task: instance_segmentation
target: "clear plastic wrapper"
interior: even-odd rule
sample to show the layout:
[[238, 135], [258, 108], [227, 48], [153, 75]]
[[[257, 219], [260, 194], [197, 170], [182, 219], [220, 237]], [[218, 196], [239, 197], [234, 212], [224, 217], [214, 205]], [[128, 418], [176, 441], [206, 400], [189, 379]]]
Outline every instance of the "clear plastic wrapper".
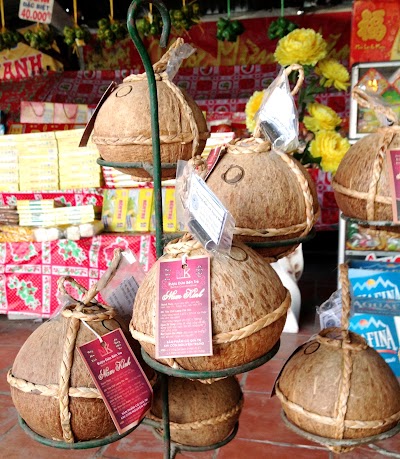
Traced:
[[168, 78], [172, 81], [175, 76], [178, 72], [182, 64], [183, 60], [191, 56], [191, 55], [197, 50], [187, 43], [185, 43], [175, 48], [170, 51], [170, 56], [169, 60], [167, 64], [166, 73], [168, 74]]
[[291, 92], [287, 74], [282, 67], [278, 76], [266, 90], [259, 110], [256, 115], [256, 124], [258, 124], [265, 138], [270, 140], [274, 149], [284, 152], [291, 152], [297, 150], [299, 143], [299, 133], [298, 112]]
[[223, 205], [220, 201], [208, 187], [203, 179], [197, 175], [190, 163], [183, 161], [178, 161], [177, 169], [176, 190], [176, 198], [178, 227], [180, 231], [189, 231], [209, 252], [225, 253], [229, 253], [231, 248], [235, 222], [232, 216]]
[[[110, 276], [110, 280], [99, 290], [107, 305], [115, 309], [121, 317], [130, 319], [132, 316], [133, 306], [138, 288], [145, 276], [143, 269], [131, 250], [127, 249], [121, 253], [121, 257], [114, 274]], [[108, 276], [106, 271], [105, 276]]]
[[342, 297], [341, 299], [342, 292], [340, 288], [332, 294], [329, 299], [316, 308], [319, 316], [320, 325], [321, 329], [332, 327], [341, 327], [342, 303]]

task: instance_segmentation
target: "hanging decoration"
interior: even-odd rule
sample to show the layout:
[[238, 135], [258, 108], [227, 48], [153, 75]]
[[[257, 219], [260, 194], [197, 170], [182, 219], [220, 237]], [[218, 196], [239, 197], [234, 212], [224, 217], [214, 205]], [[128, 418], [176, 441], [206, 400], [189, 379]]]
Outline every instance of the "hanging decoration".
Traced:
[[64, 37], [64, 42], [69, 46], [75, 48], [78, 46], [83, 46], [87, 44], [90, 40], [90, 33], [88, 29], [78, 25], [78, 19], [77, 0], [73, 0], [74, 27], [70, 27], [66, 26], [63, 31]]
[[31, 48], [43, 50], [47, 50], [53, 47], [54, 40], [54, 36], [52, 31], [48, 25], [44, 24], [37, 23], [33, 28], [26, 31], [23, 36], [25, 40]]
[[217, 22], [217, 39], [221, 41], [225, 41], [234, 42], [236, 41], [238, 36], [242, 34], [245, 30], [243, 25], [240, 21], [236, 20], [231, 20], [230, 17], [231, 13], [230, 0], [227, 0], [227, 18], [220, 18]]
[[153, 14], [152, 5], [150, 2], [148, 13], [144, 17], [137, 19], [136, 23], [137, 31], [144, 36], [160, 36], [162, 28], [162, 22], [161, 17], [157, 14]]
[[294, 30], [298, 28], [298, 25], [284, 17], [284, 13], [285, 5], [284, 0], [281, 0], [281, 6], [280, 17], [276, 20], [271, 23], [268, 29], [267, 35], [270, 40], [279, 39], [283, 37]]
[[128, 33], [126, 25], [123, 23], [114, 19], [114, 9], [113, 0], [110, 0], [110, 14], [108, 18], [103, 18], [98, 21], [98, 27], [99, 27], [97, 35], [98, 40], [104, 43], [108, 47], [113, 46], [116, 42], [126, 38]]
[[6, 29], [5, 25], [4, 4], [3, 0], [0, 0], [1, 25], [0, 36], [0, 51], [3, 51], [5, 49], [9, 49], [15, 47], [22, 38], [21, 34], [16, 31], [11, 31]]
[[182, 0], [182, 9], [175, 9], [170, 10], [171, 23], [177, 33], [180, 34], [185, 31], [187, 31], [194, 25], [198, 24], [200, 21], [200, 6], [198, 2], [194, 1], [186, 4], [186, 0]]

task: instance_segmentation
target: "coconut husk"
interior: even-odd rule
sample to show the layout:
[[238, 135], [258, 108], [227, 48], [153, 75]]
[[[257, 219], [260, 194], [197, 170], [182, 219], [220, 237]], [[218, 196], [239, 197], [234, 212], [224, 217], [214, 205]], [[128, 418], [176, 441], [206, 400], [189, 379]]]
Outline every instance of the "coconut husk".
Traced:
[[[94, 125], [93, 140], [104, 160], [115, 162], [144, 162], [153, 164], [151, 113], [149, 90], [146, 73], [139, 75], [131, 75], [123, 80], [109, 96], [99, 110]], [[154, 67], [157, 88], [161, 163], [175, 163], [179, 160], [187, 160], [201, 155], [209, 135], [205, 118], [202, 112], [196, 103], [185, 91], [180, 89], [170, 81], [166, 71], [167, 59], [163, 59], [162, 64], [156, 63]], [[135, 181], [153, 181], [152, 174], [141, 168], [115, 168], [132, 176]], [[168, 179], [175, 178], [176, 169], [162, 169], [162, 179]], [[179, 39], [177, 46], [184, 41]]]
[[[319, 207], [315, 184], [304, 167], [289, 155], [272, 150], [270, 142], [253, 138], [251, 139], [234, 140], [227, 145], [227, 150], [207, 179], [207, 184], [218, 197], [234, 217], [235, 221], [234, 239], [247, 243], [252, 242], [278, 242], [307, 235], [317, 220], [319, 213]], [[287, 255], [293, 251], [299, 244], [294, 244], [289, 246], [255, 249], [260, 254], [272, 261]]]
[[[65, 308], [57, 318], [44, 323], [31, 334], [20, 350], [8, 375], [13, 402], [19, 414], [32, 431], [48, 439], [63, 441], [69, 443], [103, 438], [117, 431], [115, 425], [87, 368], [77, 350], [79, 346], [95, 339], [95, 334], [81, 323], [81, 317], [100, 336], [118, 328], [122, 328], [148, 377], [152, 377], [153, 371], [145, 366], [140, 356], [140, 346], [132, 338], [123, 319], [117, 316], [115, 310], [105, 305], [90, 301], [86, 304], [77, 303]], [[60, 278], [60, 285], [67, 281], [86, 292], [86, 290], [70, 278]]]
[[[239, 383], [235, 377], [226, 378], [209, 385], [202, 384], [198, 381], [193, 381], [181, 378], [168, 377], [168, 393], [171, 440], [180, 444], [192, 446], [208, 446], [222, 441], [230, 434], [239, 418], [243, 403], [243, 395]], [[153, 404], [149, 415], [150, 419], [162, 420], [162, 401], [161, 386], [158, 382], [154, 387]]]
[[380, 129], [375, 133], [367, 135], [352, 145], [342, 160], [332, 182], [336, 201], [340, 209], [346, 216], [368, 221], [393, 221], [392, 201], [390, 185], [386, 161], [386, 151], [400, 149], [400, 125]]
[[[381, 356], [374, 349], [370, 348], [361, 336], [348, 331], [348, 319], [350, 308], [350, 299], [347, 274], [347, 267], [342, 265], [341, 270], [342, 299], [343, 305], [342, 328], [331, 328], [321, 331], [317, 337], [302, 345], [298, 350], [286, 363], [276, 383], [275, 389], [288, 419], [303, 430], [328, 439], [350, 439], [365, 438], [387, 431], [396, 426], [400, 419], [400, 385], [392, 371]], [[335, 452], [348, 451], [353, 447], [330, 447]]]
[[[233, 244], [230, 256], [215, 256], [211, 258], [211, 303], [213, 346], [213, 356], [169, 359], [159, 361], [175, 368], [203, 371], [218, 370], [242, 365], [260, 357], [269, 351], [277, 342], [283, 329], [290, 300], [290, 294], [281, 282], [279, 277], [267, 262], [253, 250], [238, 242]], [[151, 357], [155, 358], [155, 321], [158, 262], [156, 262], [148, 273], [139, 288], [136, 296], [130, 330], [133, 335]], [[180, 240], [169, 243], [165, 249], [165, 254], [159, 259], [164, 260], [183, 256], [184, 254], [196, 256], [208, 254], [201, 244], [187, 236]]]

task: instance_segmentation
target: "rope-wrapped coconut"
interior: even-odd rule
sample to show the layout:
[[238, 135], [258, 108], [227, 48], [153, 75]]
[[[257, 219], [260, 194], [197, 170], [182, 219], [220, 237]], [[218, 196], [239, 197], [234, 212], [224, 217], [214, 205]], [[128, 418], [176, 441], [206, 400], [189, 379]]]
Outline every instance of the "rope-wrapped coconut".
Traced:
[[[112, 307], [93, 301], [99, 290], [99, 282], [88, 291], [73, 279], [67, 276], [59, 279], [58, 284], [60, 293], [66, 293], [65, 284], [68, 283], [84, 294], [83, 299], [63, 309], [59, 317], [44, 323], [32, 333], [21, 348], [7, 377], [15, 407], [28, 426], [36, 433], [46, 438], [72, 443], [106, 437], [116, 431], [114, 423], [101, 397], [85, 364], [76, 349], [83, 344], [118, 328], [122, 328], [140, 360], [140, 348], [128, 335], [126, 326]], [[147, 374], [152, 377], [154, 371], [145, 367]]]
[[[275, 391], [289, 420], [303, 430], [327, 439], [360, 439], [376, 435], [389, 430], [397, 425], [400, 419], [400, 385], [390, 368], [378, 353], [367, 345], [366, 341], [359, 335], [348, 331], [348, 326], [350, 311], [350, 298], [347, 266], [342, 264], [340, 276], [342, 291], [342, 328], [329, 328], [321, 331], [317, 337], [304, 344], [286, 363], [275, 385]], [[327, 440], [328, 447], [335, 452], [344, 452], [355, 448], [348, 446], [342, 447], [330, 446]]]
[[[203, 371], [223, 369], [242, 365], [260, 357], [269, 351], [275, 345], [282, 331], [290, 303], [290, 295], [275, 272], [264, 259], [248, 247], [240, 243], [234, 243], [229, 256], [216, 256], [211, 258], [211, 304], [213, 343], [213, 356], [164, 359], [160, 361], [174, 368]], [[133, 336], [140, 342], [147, 353], [154, 358], [155, 354], [155, 337], [156, 281], [158, 262], [156, 262], [139, 288], [136, 298], [130, 329]], [[173, 241], [166, 246], [165, 253], [160, 259], [165, 260], [185, 255], [196, 256], [207, 254], [206, 250], [196, 241], [187, 236], [181, 240]], [[254, 284], [259, 287], [254, 291]]]
[[[180, 378], [168, 377], [168, 393], [170, 417], [170, 426], [171, 440], [180, 444], [195, 446], [208, 446], [224, 440], [231, 432], [239, 418], [243, 405], [243, 395], [239, 383], [235, 377], [226, 378], [207, 386], [198, 381], [192, 381]], [[154, 388], [153, 404], [150, 413], [146, 416], [159, 422], [162, 417], [162, 396], [160, 384], [156, 384]]]
[[[146, 73], [138, 75], [133, 74], [124, 79], [122, 83], [115, 88], [102, 105], [98, 113], [94, 124], [93, 141], [97, 146], [103, 159], [115, 162], [129, 163], [136, 162], [153, 164], [149, 90]], [[205, 119], [202, 112], [195, 102], [184, 90], [179, 88], [170, 80], [166, 69], [171, 52], [183, 44], [183, 39], [179, 38], [171, 47], [158, 63], [153, 66], [157, 86], [160, 139], [160, 151], [161, 163], [175, 163], [179, 160], [195, 159], [199, 161], [209, 135]], [[121, 168], [120, 170], [131, 175], [135, 180], [142, 181], [152, 180], [151, 174], [141, 168]], [[175, 178], [176, 169], [163, 169], [162, 174], [163, 179]]]

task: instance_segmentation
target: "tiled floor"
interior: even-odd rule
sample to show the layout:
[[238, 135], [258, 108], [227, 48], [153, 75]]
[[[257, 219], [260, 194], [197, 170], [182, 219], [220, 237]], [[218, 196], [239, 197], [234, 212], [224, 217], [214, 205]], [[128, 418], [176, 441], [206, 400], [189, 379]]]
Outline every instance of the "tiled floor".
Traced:
[[[394, 452], [389, 456], [366, 445], [347, 454], [335, 455], [326, 449], [295, 434], [286, 427], [280, 417], [280, 404], [276, 397], [271, 398], [271, 389], [276, 376], [287, 358], [297, 346], [307, 340], [309, 336], [318, 330], [315, 320], [315, 306], [327, 298], [336, 289], [336, 246], [337, 242], [335, 233], [321, 233], [304, 247], [305, 259], [305, 271], [299, 284], [302, 292], [302, 305], [300, 329], [299, 334], [282, 334], [280, 350], [272, 360], [261, 367], [243, 375], [240, 379], [245, 398], [238, 434], [232, 442], [218, 450], [201, 453], [179, 453], [177, 457], [201, 459], [284, 459], [296, 457], [296, 459], [381, 459], [388, 457], [400, 458], [400, 435], [380, 443], [378, 447]], [[97, 458], [112, 459], [163, 459], [163, 444], [155, 438], [149, 427], [142, 425], [126, 437], [112, 444], [87, 450], [69, 451], [48, 447], [31, 440], [18, 424], [16, 411], [12, 403], [6, 378], [6, 374], [23, 342], [38, 325], [29, 321], [12, 321], [0, 316], [0, 458], [19, 459], [29, 458], [34, 459], [93, 459]]]

